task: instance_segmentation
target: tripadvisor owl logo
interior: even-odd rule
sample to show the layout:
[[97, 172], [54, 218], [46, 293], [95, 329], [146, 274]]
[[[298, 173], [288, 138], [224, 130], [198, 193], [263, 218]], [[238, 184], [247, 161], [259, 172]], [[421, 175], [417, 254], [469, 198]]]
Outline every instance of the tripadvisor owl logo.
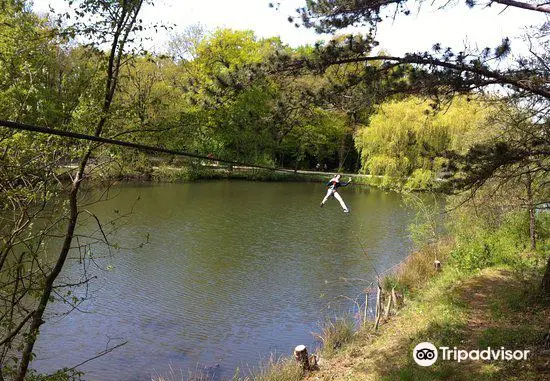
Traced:
[[496, 348], [489, 347], [483, 350], [478, 349], [470, 350], [466, 350], [455, 347], [452, 348], [443, 346], [438, 349], [432, 343], [426, 342], [422, 342], [413, 348], [413, 360], [419, 365], [424, 367], [433, 365], [438, 360], [438, 351], [441, 351], [441, 360], [448, 361], [456, 361], [459, 363], [465, 361], [510, 361], [527, 360], [530, 350], [511, 350], [504, 347]]
[[413, 353], [413, 358], [415, 362], [419, 365], [424, 367], [433, 365], [437, 361], [438, 355], [438, 351], [436, 347], [432, 343], [426, 342], [422, 342], [415, 346]]

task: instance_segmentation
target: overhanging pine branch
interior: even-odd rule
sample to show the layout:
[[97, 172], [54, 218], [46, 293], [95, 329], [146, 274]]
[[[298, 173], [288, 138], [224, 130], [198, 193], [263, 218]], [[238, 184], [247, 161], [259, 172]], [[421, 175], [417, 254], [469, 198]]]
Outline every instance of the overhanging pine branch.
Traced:
[[531, 4], [517, 1], [513, 0], [493, 0], [493, 2], [509, 6], [511, 6], [528, 10], [536, 11], [546, 13], [550, 13], [550, 6], [546, 4]]
[[442, 61], [432, 57], [426, 57], [414, 54], [403, 57], [385, 56], [354, 57], [345, 59], [328, 62], [328, 66], [357, 62], [380, 61], [389, 61], [397, 62], [401, 64], [416, 64], [429, 66], [433, 66], [450, 69], [462, 72], [467, 72], [479, 75], [483, 77], [493, 79], [504, 85], [510, 85], [533, 94], [541, 96], [550, 100], [550, 90], [544, 87], [534, 85], [523, 77], [518, 77], [517, 74], [507, 74], [494, 71], [481, 67], [476, 67], [461, 63], [457, 63]]

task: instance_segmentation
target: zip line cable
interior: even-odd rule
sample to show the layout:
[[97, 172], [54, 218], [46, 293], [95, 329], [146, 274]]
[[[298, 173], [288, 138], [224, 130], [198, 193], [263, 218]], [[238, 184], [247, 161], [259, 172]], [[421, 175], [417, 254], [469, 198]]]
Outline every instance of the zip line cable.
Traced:
[[290, 173], [295, 173], [295, 171], [281, 168], [250, 164], [232, 160], [218, 158], [211, 156], [207, 156], [178, 150], [174, 150], [160, 147], [155, 147], [142, 144], [102, 137], [50, 128], [10, 121], [0, 119], [0, 126], [18, 130], [34, 132], [71, 138], [115, 145], [137, 149], [142, 151], [157, 152], [212, 161], [216, 161], [233, 165]]

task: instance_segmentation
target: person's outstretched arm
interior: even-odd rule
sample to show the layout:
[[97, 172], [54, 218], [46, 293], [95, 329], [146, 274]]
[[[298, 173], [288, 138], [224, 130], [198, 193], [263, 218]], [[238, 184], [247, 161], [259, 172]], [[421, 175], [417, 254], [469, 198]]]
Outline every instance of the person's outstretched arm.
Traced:
[[352, 182], [352, 178], [350, 177], [349, 176], [348, 182], [339, 184], [343, 187], [346, 187], [347, 186]]

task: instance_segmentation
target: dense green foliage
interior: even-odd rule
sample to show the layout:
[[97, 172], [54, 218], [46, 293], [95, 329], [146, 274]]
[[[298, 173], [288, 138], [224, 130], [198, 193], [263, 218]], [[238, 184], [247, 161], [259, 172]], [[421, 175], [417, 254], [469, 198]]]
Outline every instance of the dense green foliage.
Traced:
[[529, 216], [527, 211], [507, 210], [493, 204], [487, 205], [482, 204], [476, 207], [472, 205], [452, 214], [449, 224], [449, 230], [455, 238], [455, 246], [451, 253], [452, 260], [459, 268], [467, 270], [476, 270], [497, 265], [506, 265], [518, 270], [541, 269], [545, 263], [546, 255], [550, 249], [550, 219], [548, 213], [540, 213], [536, 219], [537, 247], [533, 251], [530, 246], [530, 237]]
[[486, 130], [489, 122], [488, 118], [491, 113], [490, 107], [482, 102], [457, 97], [445, 110], [433, 110], [429, 101], [414, 97], [403, 100], [392, 101], [382, 104], [370, 119], [369, 124], [358, 131], [355, 141], [357, 147], [361, 154], [363, 172], [373, 175], [387, 177], [388, 185], [398, 186], [402, 184], [409, 189], [429, 189], [435, 187], [437, 178], [442, 177], [444, 171], [448, 170], [449, 160], [446, 156], [450, 151], [463, 154], [476, 142], [480, 141], [480, 134]]
[[[119, 84], [119, 92], [114, 101], [114, 110], [107, 123], [109, 135], [155, 145], [250, 163], [298, 168], [312, 168], [318, 163], [326, 163], [330, 168], [346, 166], [352, 168], [356, 167], [356, 155], [346, 155], [354, 147], [348, 143], [353, 132], [352, 124], [346, 114], [340, 110], [329, 110], [314, 97], [322, 77], [305, 75], [297, 78], [280, 75], [256, 76], [246, 69], [260, 64], [279, 51], [292, 51], [277, 39], [257, 39], [251, 31], [217, 30], [195, 41], [193, 60], [176, 60], [166, 57], [136, 56], [130, 66], [126, 66]], [[136, 165], [133, 153], [111, 147], [104, 151], [105, 159], [111, 160], [113, 155], [123, 157], [126, 165]], [[93, 103], [82, 104], [82, 117], [97, 107], [98, 98], [92, 98]]]

